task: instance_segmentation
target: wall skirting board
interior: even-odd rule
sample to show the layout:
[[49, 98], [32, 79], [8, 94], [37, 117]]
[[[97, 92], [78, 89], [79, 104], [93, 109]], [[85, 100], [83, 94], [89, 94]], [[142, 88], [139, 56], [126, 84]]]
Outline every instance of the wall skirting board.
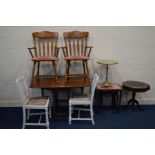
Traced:
[[[0, 100], [0, 107], [21, 107], [22, 103], [22, 101], [18, 100]], [[143, 105], [155, 105], [155, 98], [151, 98], [139, 99], [137, 98], [140, 104]], [[127, 103], [126, 99], [122, 99], [121, 105], [126, 105]], [[103, 105], [111, 105], [109, 104], [106, 103], [108, 102], [104, 101]]]
[[21, 107], [22, 103], [20, 100], [0, 100], [0, 107]]

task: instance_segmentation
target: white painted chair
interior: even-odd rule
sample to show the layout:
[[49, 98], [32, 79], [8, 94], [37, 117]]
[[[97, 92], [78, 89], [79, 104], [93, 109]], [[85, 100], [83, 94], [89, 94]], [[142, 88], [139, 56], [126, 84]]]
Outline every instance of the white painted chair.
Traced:
[[[91, 90], [90, 94], [88, 94], [76, 95], [70, 98], [69, 103], [69, 124], [71, 124], [72, 120], [91, 120], [93, 125], [95, 124], [94, 119], [93, 104], [93, 100], [96, 87], [98, 80], [98, 75], [95, 73], [92, 83]], [[90, 118], [84, 118], [80, 117], [80, 112], [83, 111], [89, 111], [90, 113]], [[78, 110], [78, 117], [74, 118], [72, 116], [74, 110]], [[84, 106], [84, 108], [78, 108], [75, 106]]]
[[[22, 128], [25, 128], [26, 125], [39, 126], [47, 126], [45, 127], [49, 128], [49, 123], [48, 112], [49, 110], [49, 115], [51, 119], [51, 105], [49, 108], [49, 99], [40, 97], [33, 97], [35, 98], [30, 97], [29, 90], [27, 86], [26, 82], [23, 76], [21, 76], [16, 79], [16, 83], [20, 93], [21, 99], [23, 100], [22, 104], [23, 102], [23, 124]], [[30, 116], [32, 116], [33, 115], [40, 115], [39, 121], [36, 123], [32, 123], [26, 121], [28, 120]], [[45, 110], [45, 112], [39, 113], [35, 112], [35, 113], [33, 112], [32, 114], [31, 110], [33, 109], [40, 109]], [[45, 123], [42, 123], [41, 120], [43, 115], [45, 115]], [[26, 112], [27, 110], [27, 114]]]

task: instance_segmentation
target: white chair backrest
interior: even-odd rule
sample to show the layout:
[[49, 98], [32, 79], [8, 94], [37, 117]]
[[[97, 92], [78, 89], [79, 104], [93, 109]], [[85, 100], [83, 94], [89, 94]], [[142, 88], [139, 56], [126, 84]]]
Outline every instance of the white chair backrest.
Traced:
[[92, 83], [91, 88], [91, 101], [93, 102], [94, 95], [97, 83], [99, 78], [97, 74], [95, 73]]
[[16, 79], [16, 84], [19, 90], [20, 96], [23, 101], [27, 100], [29, 96], [29, 93], [27, 85], [25, 80], [23, 76], [21, 76]]

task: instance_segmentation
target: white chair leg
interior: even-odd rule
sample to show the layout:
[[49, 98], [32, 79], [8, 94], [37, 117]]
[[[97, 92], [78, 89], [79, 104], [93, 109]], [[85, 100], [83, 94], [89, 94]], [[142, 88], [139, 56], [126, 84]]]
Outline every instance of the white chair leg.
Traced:
[[45, 109], [45, 113], [46, 121], [46, 126], [48, 130], [49, 128], [49, 124], [48, 113], [48, 109], [49, 108]]
[[90, 108], [90, 112], [92, 123], [93, 126], [95, 124], [93, 114], [94, 116], [92, 105]]
[[71, 125], [72, 113], [72, 107], [73, 106], [69, 105], [69, 125]]
[[25, 128], [26, 118], [26, 110], [23, 106], [23, 117], [22, 128], [24, 129]]

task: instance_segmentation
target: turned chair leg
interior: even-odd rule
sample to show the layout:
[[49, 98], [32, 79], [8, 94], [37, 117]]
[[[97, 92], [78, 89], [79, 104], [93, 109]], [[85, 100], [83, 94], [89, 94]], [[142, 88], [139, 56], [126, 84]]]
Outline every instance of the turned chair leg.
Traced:
[[84, 78], [85, 81], [86, 79], [86, 66], [84, 61], [82, 61], [83, 65]]
[[69, 72], [70, 65], [70, 61], [66, 61], [66, 65], [65, 76], [65, 82], [68, 82]]
[[35, 72], [36, 62], [33, 63], [32, 75], [32, 79], [34, 79], [35, 75]]
[[57, 84], [57, 77], [56, 66], [57, 66], [55, 61], [52, 61], [54, 71], [55, 77], [55, 81]]
[[37, 72], [37, 76], [39, 76], [40, 63], [39, 61], [38, 63], [38, 67]]
[[86, 69], [86, 75], [89, 80], [89, 70], [88, 65], [88, 61], [85, 61]]

